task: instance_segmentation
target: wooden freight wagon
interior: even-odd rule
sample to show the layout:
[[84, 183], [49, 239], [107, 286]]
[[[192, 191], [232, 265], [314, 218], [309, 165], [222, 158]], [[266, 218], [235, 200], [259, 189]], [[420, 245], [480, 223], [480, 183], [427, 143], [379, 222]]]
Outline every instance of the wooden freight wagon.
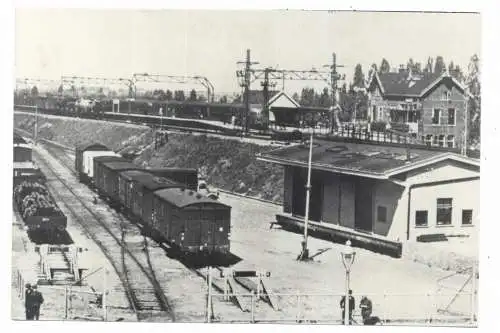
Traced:
[[185, 188], [186, 186], [168, 179], [153, 175], [145, 171], [131, 170], [131, 171], [120, 172], [119, 178], [120, 198], [125, 204], [126, 209], [135, 217], [140, 220], [143, 225], [149, 228], [151, 227], [152, 219], [153, 196], [155, 191], [167, 188]]
[[97, 143], [90, 144], [83, 145], [76, 147], [75, 152], [75, 170], [77, 173], [80, 181], [85, 181], [88, 176], [88, 172], [84, 172], [84, 153], [94, 151], [112, 151], [104, 145]]
[[151, 173], [160, 177], [166, 178], [185, 185], [189, 189], [194, 191], [198, 191], [198, 170], [191, 168], [163, 168], [159, 169], [147, 169], [147, 171]]
[[102, 182], [98, 188], [102, 193], [103, 195], [107, 197], [112, 204], [120, 204], [119, 193], [119, 185], [118, 178], [120, 172], [130, 170], [140, 170], [140, 167], [132, 163], [124, 161], [109, 161], [100, 163], [100, 175]]
[[231, 215], [231, 207], [190, 190], [174, 188], [169, 188], [156, 191], [153, 198], [152, 227], [159, 232], [163, 239], [183, 252], [188, 253], [208, 253], [213, 252], [228, 253], [230, 249], [229, 239]]
[[106, 162], [116, 161], [120, 161], [125, 162], [127, 161], [121, 157], [117, 156], [101, 156], [93, 158], [93, 179], [91, 180], [93, 185], [99, 194], [105, 195], [104, 194], [104, 189], [103, 191], [104, 183], [102, 168], [102, 164]]

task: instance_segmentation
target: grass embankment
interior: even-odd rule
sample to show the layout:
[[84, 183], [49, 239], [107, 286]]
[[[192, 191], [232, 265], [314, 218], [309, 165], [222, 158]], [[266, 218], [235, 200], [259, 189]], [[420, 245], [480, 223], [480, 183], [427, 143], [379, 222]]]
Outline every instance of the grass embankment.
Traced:
[[[156, 168], [161, 167], [197, 168], [205, 174], [210, 185], [225, 190], [277, 202], [282, 202], [283, 196], [283, 171], [281, 167], [257, 161], [255, 155], [273, 148], [233, 140], [201, 135], [179, 134], [169, 134], [169, 142], [155, 152], [153, 142], [154, 131], [145, 127], [75, 119], [51, 118], [38, 117], [39, 137], [51, 140], [72, 147], [88, 143], [99, 142], [115, 150], [133, 150], [141, 152], [134, 162], [142, 165]], [[16, 114], [14, 118], [14, 127], [32, 132], [35, 123], [34, 117], [30, 115]]]

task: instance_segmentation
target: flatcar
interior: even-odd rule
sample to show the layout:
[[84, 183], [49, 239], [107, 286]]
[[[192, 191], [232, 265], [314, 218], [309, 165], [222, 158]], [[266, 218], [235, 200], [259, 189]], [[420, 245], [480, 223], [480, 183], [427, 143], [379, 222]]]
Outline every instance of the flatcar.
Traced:
[[215, 252], [220, 253], [229, 253], [230, 249], [229, 235], [230, 236], [231, 207], [190, 190], [179, 188], [167, 188], [156, 191], [153, 196], [152, 223], [151, 227], [155, 230], [170, 244], [184, 253], [194, 254]]

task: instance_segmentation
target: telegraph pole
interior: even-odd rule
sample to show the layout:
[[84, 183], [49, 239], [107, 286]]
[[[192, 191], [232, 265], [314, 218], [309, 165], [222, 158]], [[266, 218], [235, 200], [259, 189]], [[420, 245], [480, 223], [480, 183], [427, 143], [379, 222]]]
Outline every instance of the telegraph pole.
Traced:
[[238, 62], [238, 64], [245, 64], [244, 73], [239, 72], [236, 74], [244, 80], [241, 84], [244, 89], [244, 100], [245, 110], [244, 131], [246, 133], [248, 133], [249, 128], [250, 101], [249, 97], [250, 93], [251, 75], [252, 69], [251, 71], [251, 66], [259, 62], [251, 62], [251, 53], [250, 49], [247, 49], [246, 54], [246, 60], [243, 62]]
[[330, 65], [326, 65], [323, 67], [328, 67], [331, 69], [330, 78], [331, 91], [332, 99], [331, 97], [332, 105], [332, 111], [330, 116], [331, 120], [330, 133], [333, 133], [333, 126], [335, 118], [335, 108], [338, 102], [336, 99], [337, 85], [337, 81], [345, 79], [345, 75], [341, 75], [337, 72], [337, 68], [340, 67], [344, 67], [344, 65], [338, 65], [336, 61], [336, 53], [332, 53], [332, 64]]

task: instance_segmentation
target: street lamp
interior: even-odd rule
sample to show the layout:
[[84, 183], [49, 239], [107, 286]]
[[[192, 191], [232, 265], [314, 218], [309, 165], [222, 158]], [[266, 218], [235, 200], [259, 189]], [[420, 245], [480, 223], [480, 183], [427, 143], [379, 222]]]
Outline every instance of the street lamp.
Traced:
[[352, 241], [348, 240], [345, 245], [344, 249], [341, 253], [342, 262], [345, 268], [346, 272], [345, 294], [344, 309], [344, 325], [350, 325], [349, 319], [350, 320], [349, 316], [350, 312], [350, 300], [349, 296], [350, 284], [350, 271], [354, 261], [356, 253], [351, 246], [351, 242]]

